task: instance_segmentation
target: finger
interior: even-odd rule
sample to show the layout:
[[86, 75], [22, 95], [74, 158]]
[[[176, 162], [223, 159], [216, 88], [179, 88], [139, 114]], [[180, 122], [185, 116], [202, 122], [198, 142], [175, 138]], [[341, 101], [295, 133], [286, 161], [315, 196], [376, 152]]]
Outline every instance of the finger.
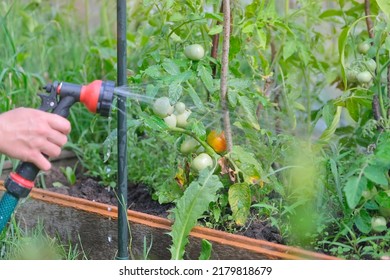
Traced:
[[63, 133], [64, 134], [69, 134], [71, 130], [71, 126], [69, 121], [66, 119], [60, 116], [52, 114], [49, 119], [48, 122], [51, 127], [56, 130]]
[[40, 153], [37, 153], [30, 162], [34, 163], [40, 170], [47, 171], [51, 168], [51, 164], [49, 160], [44, 156]]
[[67, 136], [60, 132], [56, 130], [51, 130], [47, 138], [47, 140], [56, 145], [60, 147], [61, 147], [66, 144], [67, 140]]
[[57, 157], [60, 155], [61, 151], [61, 147], [52, 143], [52, 142], [47, 141], [44, 146], [40, 149], [43, 154], [49, 157]]

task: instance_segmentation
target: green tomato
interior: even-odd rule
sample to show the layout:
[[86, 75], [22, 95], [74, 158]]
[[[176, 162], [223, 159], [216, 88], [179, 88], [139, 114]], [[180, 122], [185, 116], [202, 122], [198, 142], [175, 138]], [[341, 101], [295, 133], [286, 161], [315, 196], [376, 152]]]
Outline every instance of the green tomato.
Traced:
[[153, 112], [157, 115], [162, 118], [164, 118], [173, 113], [174, 107], [172, 106], [171, 105], [168, 97], [161, 97], [156, 99], [153, 105]]
[[185, 128], [186, 127], [188, 123], [187, 120], [191, 113], [191, 111], [187, 110], [186, 109], [183, 113], [176, 116], [177, 122], [177, 126], [183, 128]]
[[372, 217], [371, 221], [371, 225], [372, 229], [376, 232], [381, 232], [387, 229], [387, 224], [386, 219], [382, 216], [375, 216], [377, 217]]
[[175, 128], [177, 123], [177, 120], [175, 115], [173, 114], [170, 115], [164, 118], [165, 123], [169, 126], [167, 127], [174, 128]]
[[368, 83], [372, 80], [372, 76], [370, 72], [368, 71], [363, 71], [359, 73], [358, 72], [356, 79], [357, 77], [358, 82], [362, 84], [366, 84]]
[[199, 144], [195, 139], [191, 137], [187, 137], [182, 143], [180, 147], [180, 152], [184, 154], [188, 154], [194, 151], [199, 145]]
[[199, 60], [203, 58], [205, 54], [204, 47], [199, 44], [193, 44], [188, 46], [184, 49], [184, 53], [187, 58], [195, 61]]
[[376, 69], [377, 65], [375, 61], [376, 60], [371, 59], [365, 62], [366, 66], [369, 71], [374, 72]]
[[367, 52], [368, 52], [370, 48], [370, 44], [366, 42], [363, 42], [359, 44], [358, 47], [358, 52], [361, 54], [367, 54]]
[[175, 106], [175, 111], [177, 114], [181, 114], [184, 113], [185, 109], [186, 109], [186, 105], [182, 102], [177, 102]]
[[357, 71], [354, 69], [348, 69], [346, 74], [347, 76], [347, 81], [352, 83], [357, 81], [357, 77], [358, 71]]
[[206, 153], [202, 153], [193, 159], [191, 166], [194, 169], [199, 172], [204, 169], [213, 165], [213, 161], [211, 157]]

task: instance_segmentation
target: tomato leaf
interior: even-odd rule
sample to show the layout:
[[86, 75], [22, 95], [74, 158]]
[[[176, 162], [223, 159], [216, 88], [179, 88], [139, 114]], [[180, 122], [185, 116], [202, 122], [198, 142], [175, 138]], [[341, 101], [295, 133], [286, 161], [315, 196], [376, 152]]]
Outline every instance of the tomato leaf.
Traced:
[[203, 65], [199, 64], [197, 71], [198, 71], [198, 75], [201, 79], [205, 86], [209, 92], [214, 92], [214, 84], [213, 79], [211, 73], [211, 71], [208, 71]]
[[182, 96], [183, 88], [180, 83], [173, 83], [169, 85], [169, 99], [171, 103], [171, 104], [175, 104], [180, 98]]
[[370, 165], [364, 169], [364, 173], [365, 177], [369, 179], [371, 181], [377, 184], [386, 186], [388, 185], [388, 181], [386, 177], [385, 172], [387, 172], [387, 169], [381, 167], [381, 166], [374, 165]]
[[204, 111], [205, 109], [205, 105], [204, 107], [203, 103], [197, 93], [191, 85], [186, 89], [188, 89], [188, 93], [194, 103], [194, 104], [200, 111]]
[[165, 59], [163, 63], [162, 64], [163, 69], [168, 73], [172, 75], [176, 75], [180, 74], [180, 70], [178, 66], [177, 66], [173, 60], [169, 59]]
[[169, 234], [172, 238], [172, 245], [170, 249], [171, 255], [171, 259], [175, 260], [182, 259], [185, 251], [185, 247], [188, 243], [188, 236], [193, 227], [195, 226], [197, 221], [209, 207], [209, 204], [217, 199], [217, 191], [223, 187], [217, 175], [213, 175], [213, 170], [206, 169], [202, 170], [198, 180], [192, 181], [188, 188], [185, 191], [182, 197], [177, 200], [175, 208], [172, 210], [174, 217], [174, 222], [171, 228], [171, 232]]
[[355, 224], [358, 229], [363, 233], [369, 233], [371, 229], [371, 217], [367, 211], [365, 210], [361, 210], [357, 216], [355, 218]]
[[223, 26], [221, 25], [216, 25], [214, 26], [209, 30], [208, 35], [212, 35], [210, 36], [221, 33], [223, 29]]
[[257, 130], [260, 130], [260, 126], [256, 116], [255, 114], [255, 110], [253, 102], [247, 97], [245, 96], [238, 96], [238, 98], [239, 102], [243, 109], [245, 113], [245, 117], [246, 119], [252, 127], [253, 128]]
[[324, 142], [328, 142], [334, 134], [336, 130], [340, 120], [342, 109], [342, 107], [338, 106], [337, 107], [336, 112], [334, 116], [333, 120], [331, 124], [322, 134], [319, 139], [319, 141]]
[[154, 115], [151, 116], [143, 112], [139, 114], [139, 115], [143, 122], [145, 126], [146, 126], [156, 131], [163, 131], [167, 129], [168, 129], [168, 127], [166, 123], [160, 118]]
[[360, 178], [356, 176], [349, 178], [345, 187], [344, 190], [346, 197], [347, 203], [350, 209], [354, 209], [356, 207], [360, 200], [362, 195], [363, 190], [365, 189], [367, 185], [367, 181], [365, 177]]
[[229, 203], [231, 207], [233, 214], [233, 218], [238, 226], [244, 226], [250, 213], [251, 199], [251, 192], [248, 183], [238, 183], [229, 187], [228, 196]]

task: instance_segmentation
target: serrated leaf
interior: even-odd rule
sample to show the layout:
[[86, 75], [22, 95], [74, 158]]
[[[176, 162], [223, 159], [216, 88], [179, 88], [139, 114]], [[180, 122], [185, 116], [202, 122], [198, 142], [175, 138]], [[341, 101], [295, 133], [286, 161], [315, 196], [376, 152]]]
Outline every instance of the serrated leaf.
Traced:
[[175, 104], [180, 98], [182, 96], [183, 88], [181, 85], [182, 84], [175, 83], [173, 83], [169, 85], [169, 99], [171, 103], [171, 104]]
[[172, 238], [172, 245], [170, 249], [171, 255], [171, 259], [175, 260], [182, 259], [185, 251], [185, 248], [188, 243], [188, 236], [193, 227], [195, 226], [197, 221], [209, 207], [209, 204], [217, 199], [217, 191], [223, 187], [222, 183], [219, 180], [218, 176], [212, 174], [214, 170], [210, 170], [207, 168], [202, 170], [199, 176], [198, 180], [191, 182], [190, 186], [188, 187], [181, 198], [177, 200], [175, 208], [173, 210], [174, 218], [174, 222], [171, 229], [170, 235]]
[[202, 122], [196, 121], [197, 122], [193, 122], [190, 128], [191, 131], [198, 137], [203, 140], [207, 139], [206, 138], [206, 129], [203, 123]]
[[238, 98], [238, 93], [234, 90], [229, 90], [227, 94], [229, 103], [233, 108], [237, 106]]
[[203, 103], [197, 93], [193, 88], [194, 87], [190, 86], [188, 88], [188, 94], [189, 94], [191, 98], [194, 103], [194, 104], [200, 111], [204, 111], [205, 109]]
[[176, 75], [180, 74], [180, 70], [178, 66], [177, 66], [173, 60], [169, 59], [165, 59], [163, 63], [162, 64], [163, 69], [168, 73], [172, 75]]
[[221, 33], [223, 30], [223, 26], [221, 25], [216, 25], [214, 26], [209, 30], [208, 35], [212, 36], [213, 35]]
[[229, 88], [233, 88], [237, 90], [243, 90], [251, 87], [252, 85], [252, 81], [247, 79], [245, 79], [233, 78], [228, 81], [228, 84]]
[[205, 86], [209, 92], [213, 92], [214, 90], [214, 84], [211, 72], [211, 69], [209, 72], [203, 65], [199, 64], [197, 71], [198, 71], [198, 75], [201, 79]]
[[161, 69], [159, 65], [154, 65], [149, 67], [144, 71], [144, 75], [145, 74], [151, 77], [152, 78], [157, 79], [161, 77], [161, 73], [160, 71]]
[[363, 190], [365, 189], [367, 185], [367, 181], [365, 177], [359, 177], [355, 176], [349, 178], [346, 185], [344, 189], [344, 192], [346, 197], [347, 203], [350, 209], [354, 209], [356, 207], [360, 200], [362, 195]]
[[139, 115], [143, 122], [145, 126], [146, 126], [156, 131], [163, 131], [168, 129], [168, 127], [164, 120], [154, 115], [151, 116], [145, 113], [140, 113], [140, 115]]
[[255, 113], [255, 110], [253, 102], [247, 97], [245, 96], [238, 96], [238, 98], [239, 102], [243, 109], [245, 113], [245, 117], [248, 122], [252, 127], [253, 128], [257, 130], [260, 130], [260, 126]]
[[238, 226], [244, 226], [250, 213], [251, 199], [251, 192], [249, 187], [247, 183], [238, 183], [229, 187], [228, 196], [229, 203], [233, 214], [233, 218]]
[[148, 84], [146, 87], [146, 95], [153, 98], [156, 96], [160, 88], [159, 86], [156, 86], [152, 84]]
[[203, 239], [202, 238], [201, 247], [201, 252], [199, 258], [199, 260], [209, 260], [211, 256], [212, 250], [212, 243], [207, 240]]
[[388, 181], [385, 174], [388, 170], [380, 166], [372, 165], [370, 165], [364, 169], [364, 174], [366, 178], [373, 182], [377, 184], [386, 186], [388, 185]]
[[356, 216], [355, 220], [355, 224], [358, 229], [363, 233], [369, 233], [371, 229], [371, 217], [367, 211], [365, 210], [361, 210], [358, 216]]

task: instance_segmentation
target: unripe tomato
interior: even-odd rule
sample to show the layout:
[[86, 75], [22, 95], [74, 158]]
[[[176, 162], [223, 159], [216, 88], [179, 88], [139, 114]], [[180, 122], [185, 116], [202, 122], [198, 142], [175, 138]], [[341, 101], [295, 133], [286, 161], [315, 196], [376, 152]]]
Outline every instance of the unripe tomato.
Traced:
[[161, 97], [156, 99], [153, 105], [153, 112], [157, 115], [162, 118], [164, 118], [173, 113], [174, 107], [172, 106], [171, 105], [168, 97]]
[[185, 109], [186, 109], [186, 105], [182, 102], [177, 102], [175, 106], [175, 110], [177, 114], [181, 114], [184, 113]]
[[372, 77], [371, 73], [368, 71], [363, 71], [357, 74], [357, 80], [360, 82], [358, 83], [364, 84], [369, 83], [371, 81]]
[[184, 49], [184, 53], [186, 57], [192, 60], [199, 60], [203, 58], [205, 54], [204, 47], [199, 44], [193, 44], [188, 46]]
[[224, 131], [223, 131], [219, 134], [214, 130], [213, 130], [208, 134], [207, 138], [207, 142], [217, 153], [221, 153], [225, 151], [226, 151], [226, 141], [224, 133]]
[[371, 226], [373, 230], [377, 232], [381, 232], [387, 229], [387, 224], [386, 219], [382, 216], [375, 216], [377, 217], [372, 217], [371, 222]]
[[375, 61], [376, 60], [371, 59], [365, 62], [365, 63], [368, 69], [372, 72], [374, 72], [376, 69], [377, 65]]
[[187, 121], [188, 118], [191, 113], [191, 111], [187, 110], [186, 109], [183, 113], [176, 116], [177, 122], [177, 126], [183, 128], [185, 128], [187, 125], [188, 124]]
[[177, 121], [176, 116], [173, 114], [171, 115], [170, 115], [164, 118], [165, 123], [169, 126], [167, 127], [174, 128], [176, 127]]
[[359, 44], [358, 47], [358, 52], [362, 54], [367, 54], [367, 53], [370, 48], [370, 44], [366, 42], [363, 42]]
[[180, 147], [180, 149], [181, 153], [186, 154], [193, 152], [199, 145], [199, 144], [194, 138], [190, 137], [187, 137], [182, 143]]
[[357, 81], [357, 75], [359, 72], [353, 69], [351, 69], [347, 70], [347, 74], [346, 72], [348, 82], [352, 83]]
[[193, 159], [191, 166], [194, 169], [199, 172], [204, 169], [213, 165], [213, 161], [211, 157], [206, 153], [202, 153]]

